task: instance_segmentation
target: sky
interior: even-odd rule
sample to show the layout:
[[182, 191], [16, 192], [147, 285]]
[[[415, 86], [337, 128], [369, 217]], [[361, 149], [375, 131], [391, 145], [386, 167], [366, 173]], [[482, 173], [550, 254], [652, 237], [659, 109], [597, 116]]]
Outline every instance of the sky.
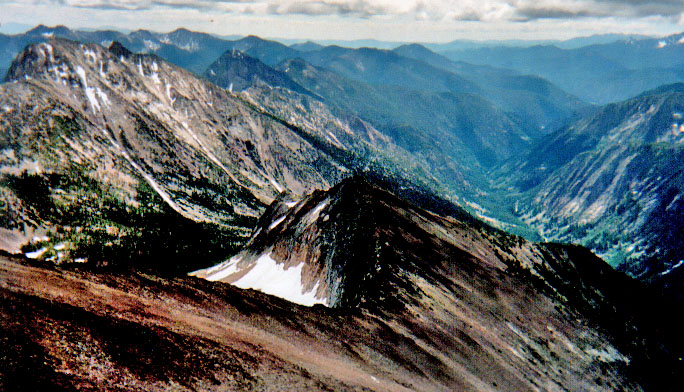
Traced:
[[0, 0], [0, 30], [42, 24], [50, 26], [63, 25], [72, 28], [113, 28], [125, 30], [145, 29], [166, 33], [180, 27], [224, 36], [253, 34], [267, 38], [339, 40], [373, 39], [396, 42], [446, 42], [459, 39], [482, 40], [518, 39], [526, 40], [563, 39], [607, 33], [620, 33], [662, 36], [684, 31], [684, 0], [406, 0], [402, 1], [382, 0], [188, 0]]

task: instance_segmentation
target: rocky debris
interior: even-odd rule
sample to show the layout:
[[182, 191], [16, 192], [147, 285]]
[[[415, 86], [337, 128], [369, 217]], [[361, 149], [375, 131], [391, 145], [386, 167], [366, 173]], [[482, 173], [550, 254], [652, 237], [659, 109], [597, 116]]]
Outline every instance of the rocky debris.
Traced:
[[[649, 292], [621, 273], [616, 272], [586, 249], [570, 246], [532, 243], [481, 224], [430, 214], [357, 177], [344, 181], [327, 192], [317, 192], [298, 202], [283, 200], [273, 203], [262, 217], [250, 241], [242, 251], [223, 264], [193, 273], [197, 276], [238, 284], [266, 255], [284, 271], [296, 272], [301, 279], [289, 288], [289, 293], [310, 294], [332, 308], [349, 309], [360, 308], [377, 315], [391, 325], [417, 335], [416, 343], [438, 358], [450, 371], [465, 389], [479, 390], [494, 383], [504, 390], [562, 387], [572, 389], [613, 388], [641, 389], [635, 384], [668, 386], [678, 364], [675, 353], [682, 348], [675, 330], [670, 328], [664, 341], [661, 323], [664, 308], [676, 305]], [[463, 345], [478, 349], [477, 359], [464, 360]], [[614, 380], [596, 379], [595, 366], [608, 370]], [[240, 286], [279, 295], [268, 286]], [[517, 369], [523, 373], [510, 380], [503, 369]], [[279, 287], [287, 281], [273, 277], [271, 284]], [[633, 346], [636, 340], [643, 342], [640, 348]], [[648, 304], [657, 301], [663, 304], [656, 307]], [[490, 364], [486, 371], [481, 364], [486, 362]], [[649, 373], [658, 368], [658, 376]]]

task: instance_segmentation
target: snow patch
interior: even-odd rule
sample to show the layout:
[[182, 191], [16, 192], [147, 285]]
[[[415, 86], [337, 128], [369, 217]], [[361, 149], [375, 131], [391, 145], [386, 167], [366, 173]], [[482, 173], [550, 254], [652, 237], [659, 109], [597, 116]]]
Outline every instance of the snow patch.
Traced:
[[659, 41], [657, 45], [657, 48], [665, 48], [663, 47], [667, 46], [667, 42], [665, 41]]
[[157, 72], [153, 72], [151, 76], [151, 77], [155, 84], [161, 84], [161, 80], [160, 80]]
[[312, 214], [317, 215], [327, 206], [327, 200], [318, 205], [312, 212]]
[[97, 57], [95, 52], [91, 50], [86, 48], [84, 51], [84, 57], [85, 55], [87, 59], [92, 62], [95, 62]]
[[681, 267], [683, 264], [684, 266], [684, 260], [680, 260], [677, 264], [672, 267], [661, 273], [660, 272], [660, 276], [662, 276], [666, 275], [670, 273], [675, 269]]
[[41, 34], [42, 36], [46, 38], [50, 38], [54, 36], [54, 32], [52, 31], [48, 32], [45, 32]]
[[87, 97], [91, 105], [93, 112], [100, 111], [100, 106], [98, 101], [97, 101], [94, 89], [92, 87], [88, 87], [86, 75], [85, 70], [81, 66], [77, 66], [77, 73], [81, 79]]
[[60, 242], [62, 243], [57, 244], [52, 248], [55, 250], [62, 250], [66, 248], [66, 243], [64, 242]]
[[278, 192], [278, 193], [282, 193], [284, 189], [284, 188], [281, 187], [273, 178], [269, 179], [270, 183], [275, 187]]
[[144, 40], [144, 43], [145, 47], [151, 51], [156, 51], [160, 49], [161, 47], [160, 45], [150, 40]]
[[[244, 289], [253, 289], [288, 300], [292, 302], [307, 306], [311, 306], [315, 304], [322, 304], [327, 305], [327, 300], [316, 298], [316, 292], [318, 288], [318, 282], [310, 291], [305, 291], [301, 278], [304, 262], [294, 267], [285, 268], [284, 264], [276, 262], [271, 256], [271, 251], [267, 254], [261, 255], [253, 265], [248, 267], [249, 271], [231, 284]], [[209, 280], [215, 280], [216, 275], [212, 275], [206, 278]], [[235, 269], [237, 262], [229, 267], [230, 270]], [[227, 278], [230, 274], [225, 275]]]
[[25, 253], [25, 255], [27, 258], [36, 259], [43, 255], [47, 250], [47, 247], [44, 247], [40, 249], [32, 252]]
[[107, 95], [98, 87], [96, 90], [97, 94], [97, 95], [105, 106], [109, 106], [110, 105], [110, 101]]
[[166, 83], [166, 94], [169, 100], [170, 100], [170, 103], [172, 106], [175, 101], [175, 98], [172, 98], [171, 92], [171, 88], [172, 86], [170, 84]]
[[283, 216], [279, 218], [275, 221], [269, 226], [269, 230], [271, 230], [278, 226], [281, 222], [282, 223], [287, 216], [288, 215], [283, 215]]
[[48, 54], [50, 61], [54, 63], [55, 62], [54, 55], [54, 50], [51, 44], [44, 44], [45, 47], [48, 52]]
[[295, 201], [291, 201], [293, 202], [286, 202], [285, 205], [289, 207], [290, 208], [291, 208], [297, 205], [299, 203]]

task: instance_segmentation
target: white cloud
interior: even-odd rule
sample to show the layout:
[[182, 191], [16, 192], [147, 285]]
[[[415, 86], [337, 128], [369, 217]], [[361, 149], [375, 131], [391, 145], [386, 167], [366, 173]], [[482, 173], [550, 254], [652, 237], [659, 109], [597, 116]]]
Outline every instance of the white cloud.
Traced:
[[611, 32], [663, 35], [681, 30], [684, 23], [683, 0], [536, 0], [407, 0], [403, 1], [381, 0], [189, 0], [0, 0], [0, 23], [15, 22], [33, 25], [41, 23], [49, 25], [64, 24], [74, 28], [110, 26], [133, 30], [141, 28], [160, 31], [170, 31], [178, 27], [224, 35], [239, 34], [254, 34], [266, 37], [331, 39], [353, 39], [372, 38], [397, 41], [446, 41], [460, 38], [481, 39], [512, 38], [522, 39], [561, 38]]
[[256, 14], [299, 15], [308, 15], [312, 16], [331, 15], [366, 18], [376, 16], [408, 16], [418, 20], [464, 20], [487, 21], [516, 21], [538, 19], [563, 19], [618, 16], [623, 17], [644, 17], [653, 16], [678, 17], [684, 7], [684, 0], [657, 0], [653, 1], [635, 0], [406, 0], [402, 1], [380, 0], [285, 0], [281, 1], [269, 0], [32, 0], [18, 3], [61, 5], [82, 8], [122, 10], [142, 10], [160, 8], [210, 10], [218, 11], [233, 10], [248, 10]]

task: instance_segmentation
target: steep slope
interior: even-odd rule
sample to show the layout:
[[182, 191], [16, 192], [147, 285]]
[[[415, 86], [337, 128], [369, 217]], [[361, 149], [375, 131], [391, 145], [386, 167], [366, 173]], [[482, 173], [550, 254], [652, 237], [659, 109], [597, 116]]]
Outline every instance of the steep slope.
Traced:
[[[282, 202], [274, 202], [260, 221], [250, 244], [232, 261], [235, 272], [223, 275], [238, 285], [265, 261], [276, 264], [278, 277], [296, 272], [302, 280], [295, 284], [318, 282], [332, 308], [299, 306], [266, 294], [193, 278], [166, 279], [134, 273], [118, 274], [46, 269], [0, 255], [0, 388], [45, 391], [84, 389], [95, 390], [337, 390], [408, 391], [647, 390], [676, 391], [682, 344], [667, 340], [675, 331], [657, 315], [670, 304], [652, 296], [634, 282], [612, 270], [584, 249], [578, 247], [531, 243], [467, 221], [450, 219], [431, 214], [359, 179], [351, 179], [325, 192], [316, 192], [290, 207]], [[206, 271], [211, 277], [230, 264]]]
[[[138, 221], [129, 222], [130, 212], [153, 205], [191, 221], [207, 223], [234, 232], [236, 237], [224, 243], [231, 244], [243, 242], [246, 229], [267, 203], [282, 191], [302, 195], [316, 188], [325, 188], [339, 180], [346, 170], [329, 156], [311, 145], [305, 134], [255, 110], [249, 105], [222, 89], [151, 55], [133, 55], [120, 46], [112, 45], [112, 52], [97, 45], [55, 40], [48, 43], [29, 46], [14, 62], [8, 74], [9, 82], [0, 86], [0, 97], [3, 159], [2, 184], [5, 214], [3, 228], [29, 235], [34, 229], [50, 231], [51, 244], [64, 241], [75, 246], [82, 241], [81, 227], [97, 230], [84, 236], [90, 238], [104, 236], [102, 243], [117, 242], [126, 233], [136, 239], [146, 225], [142, 209]], [[85, 224], [70, 220], [82, 215], [82, 219], [89, 219], [104, 204], [113, 213], [95, 219], [96, 223]], [[72, 215], [70, 208], [93, 207]], [[201, 260], [184, 260], [189, 264], [208, 262]], [[151, 196], [156, 204], [144, 201]], [[41, 244], [35, 244], [36, 249], [46, 248]], [[17, 251], [17, 243], [10, 250]]]
[[613, 265], [647, 281], [662, 279], [671, 272], [673, 267], [679, 267], [684, 256], [681, 247], [681, 227], [682, 206], [680, 202], [683, 182], [681, 160], [684, 156], [684, 133], [681, 126], [684, 109], [684, 94], [681, 84], [661, 88], [624, 102], [605, 106], [594, 114], [568, 126], [540, 141], [534, 154], [509, 164], [504, 178], [517, 171], [512, 177], [518, 189], [528, 190], [530, 198], [517, 206], [526, 220], [540, 229], [544, 236], [558, 240], [583, 243], [605, 257]]
[[208, 80], [231, 91], [241, 91], [253, 86], [264, 84], [272, 88], [281, 87], [298, 93], [311, 95], [311, 93], [293, 81], [285, 74], [268, 66], [258, 59], [245, 55], [236, 49], [226, 52], [208, 67], [203, 76]]
[[423, 61], [435, 67], [453, 72], [481, 87], [483, 96], [490, 100], [503, 110], [514, 115], [519, 122], [526, 125], [526, 129], [538, 129], [539, 133], [534, 135], [543, 134], [553, 129], [555, 125], [578, 112], [586, 110], [589, 105], [564, 91], [538, 76], [522, 75], [514, 71], [486, 66], [473, 65], [463, 62], [456, 62], [434, 52], [419, 44], [411, 44], [398, 47], [392, 51], [403, 56]]
[[[410, 151], [428, 155], [427, 149], [439, 148], [445, 151], [447, 155], [463, 161], [471, 161], [466, 166], [472, 167], [472, 157], [477, 158], [481, 165], [489, 165], [508, 156], [514, 150], [524, 149], [527, 142], [521, 129], [489, 102], [477, 96], [468, 94], [433, 93], [388, 86], [375, 86], [345, 78], [323, 68], [313, 66], [301, 60], [291, 60], [281, 64], [278, 68], [307, 89], [325, 98], [326, 102], [357, 115], [394, 139], [396, 143]], [[461, 159], [457, 156], [461, 154], [465, 154]], [[434, 168], [441, 167], [435, 163]]]
[[247, 247], [228, 261], [193, 275], [226, 282], [245, 288], [252, 288], [307, 305], [318, 303], [341, 309], [358, 307], [377, 316], [434, 358], [430, 376], [450, 375], [439, 380], [445, 390], [520, 390], [565, 388], [569, 390], [640, 390], [623, 376], [635, 377], [646, 385], [671, 389], [680, 344], [672, 340], [664, 351], [662, 339], [676, 337], [675, 328], [653, 329], [661, 327], [648, 311], [654, 298], [632, 280], [614, 270], [583, 248], [531, 243], [470, 221], [444, 218], [426, 212], [358, 178], [347, 179], [327, 192], [317, 192], [298, 202], [281, 201], [273, 204], [261, 219]]

